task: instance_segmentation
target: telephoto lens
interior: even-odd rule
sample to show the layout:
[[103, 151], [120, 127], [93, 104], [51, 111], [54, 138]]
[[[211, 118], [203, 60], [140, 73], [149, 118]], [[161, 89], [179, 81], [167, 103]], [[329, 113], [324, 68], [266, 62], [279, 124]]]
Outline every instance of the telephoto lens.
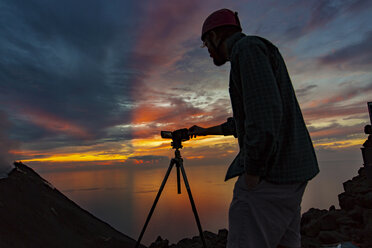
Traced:
[[170, 131], [161, 131], [161, 137], [167, 139], [172, 139], [172, 132]]

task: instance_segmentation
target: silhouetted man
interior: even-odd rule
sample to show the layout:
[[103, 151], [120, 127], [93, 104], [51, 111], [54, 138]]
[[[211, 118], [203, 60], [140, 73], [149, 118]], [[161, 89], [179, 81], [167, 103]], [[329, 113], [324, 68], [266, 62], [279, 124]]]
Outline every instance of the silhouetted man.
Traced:
[[316, 157], [312, 143], [301, 113], [289, 75], [282, 57], [277, 48], [270, 42], [260, 37], [243, 35], [237, 14], [227, 9], [221, 9], [211, 14], [205, 21], [202, 28], [202, 37], [203, 45], [207, 47], [215, 65], [220, 66], [230, 60], [231, 65], [229, 90], [233, 113], [233, 117], [228, 118], [226, 122], [220, 125], [207, 128], [194, 126], [189, 129], [191, 135], [234, 135], [238, 140], [240, 151], [228, 169], [225, 180], [238, 176], [234, 189], [233, 199], [229, 211], [229, 231], [227, 248], [301, 247], [300, 234], [300, 207], [304, 191], [308, 181], [314, 177], [319, 171]]

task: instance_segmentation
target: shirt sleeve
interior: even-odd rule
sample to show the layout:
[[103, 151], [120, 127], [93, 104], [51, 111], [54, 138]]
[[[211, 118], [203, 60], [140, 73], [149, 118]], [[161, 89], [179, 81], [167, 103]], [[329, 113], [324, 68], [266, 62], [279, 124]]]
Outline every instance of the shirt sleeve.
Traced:
[[229, 117], [225, 123], [221, 124], [221, 126], [222, 132], [224, 136], [233, 135], [236, 139], [237, 137], [236, 129], [235, 122], [235, 121], [233, 117]]
[[267, 169], [268, 162], [277, 149], [280, 124], [282, 119], [282, 101], [277, 82], [264, 46], [257, 44], [252, 44], [238, 52], [239, 72], [240, 76], [245, 119], [244, 120], [244, 128], [245, 132], [243, 140], [243, 160], [245, 171], [249, 174], [263, 176]]

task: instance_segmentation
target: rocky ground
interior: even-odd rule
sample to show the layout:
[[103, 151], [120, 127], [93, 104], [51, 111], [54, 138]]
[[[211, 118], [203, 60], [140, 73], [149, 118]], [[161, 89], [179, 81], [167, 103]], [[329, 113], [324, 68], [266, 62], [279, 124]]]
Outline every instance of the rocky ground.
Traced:
[[338, 196], [339, 200], [340, 209], [336, 209], [333, 205], [327, 210], [311, 209], [302, 215], [301, 226], [302, 241], [303, 247], [307, 248], [318, 247], [322, 244], [338, 243], [342, 241], [354, 241], [359, 247], [368, 248], [372, 248], [372, 181], [367, 179], [364, 167], [360, 168], [356, 177], [343, 183], [344, 191]]
[[[314, 248], [323, 247], [327, 245], [337, 244], [345, 242], [351, 242], [361, 248], [372, 248], [372, 181], [367, 179], [364, 166], [358, 170], [358, 175], [351, 180], [349, 180], [343, 184], [345, 192], [339, 194], [339, 200], [340, 210], [332, 206], [327, 210], [311, 209], [302, 215], [301, 224], [302, 248]], [[203, 248], [200, 237], [196, 237], [183, 239], [176, 244], [169, 244], [168, 240], [158, 237], [156, 241], [151, 244], [149, 248]], [[225, 248], [228, 231], [224, 229], [215, 234], [210, 232], [204, 232], [207, 246], [215, 248]]]
[[[169, 245], [169, 241], [167, 239], [163, 239], [159, 236], [156, 241], [152, 243], [149, 247], [150, 248], [203, 248], [203, 245], [199, 235], [192, 238], [187, 238], [183, 239], [176, 244], [173, 244]], [[218, 234], [213, 233], [208, 231], [204, 231], [203, 234], [206, 242], [206, 246], [209, 248], [225, 248], [226, 246], [227, 236], [228, 232], [226, 229], [222, 229], [218, 231]]]

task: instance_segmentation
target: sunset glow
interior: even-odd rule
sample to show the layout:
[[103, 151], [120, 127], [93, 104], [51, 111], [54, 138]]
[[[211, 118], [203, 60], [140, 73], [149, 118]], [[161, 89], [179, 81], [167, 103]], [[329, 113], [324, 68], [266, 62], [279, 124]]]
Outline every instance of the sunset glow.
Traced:
[[[50, 5], [51, 20], [41, 20], [45, 25], [37, 25], [43, 16], [41, 9], [31, 5], [34, 15], [24, 15], [23, 7], [11, 2], [5, 3], [4, 19], [9, 21], [1, 39], [2, 63], [5, 71], [0, 74], [0, 118], [10, 124], [1, 126], [1, 137], [10, 149], [1, 154], [5, 160], [20, 160], [31, 164], [76, 162], [124, 165], [129, 164], [147, 164], [172, 157], [171, 141], [160, 138], [160, 130], [171, 131], [196, 125], [207, 127], [223, 123], [232, 113], [228, 91], [229, 63], [220, 67], [214, 66], [206, 49], [200, 49], [200, 28], [205, 17], [215, 9], [227, 7], [238, 11], [244, 31], [247, 35], [259, 35], [272, 41], [280, 50], [286, 62], [302, 112], [317, 153], [321, 157], [329, 151], [341, 153], [333, 159], [342, 158], [343, 151], [354, 149], [358, 151], [364, 140], [363, 128], [369, 121], [366, 103], [370, 98], [372, 91], [371, 73], [372, 57], [369, 52], [372, 37], [368, 23], [371, 4], [346, 2], [336, 7], [329, 2], [315, 1], [283, 2], [279, 5], [263, 1], [261, 5], [256, 2], [226, 2], [198, 1], [174, 2], [160, 0], [128, 6], [126, 1], [100, 5], [91, 4], [92, 12], [87, 11], [85, 16], [76, 13], [70, 3]], [[200, 137], [184, 142], [183, 156], [194, 161], [212, 161], [219, 158], [229, 160], [239, 151], [237, 141], [232, 137]], [[66, 9], [68, 18], [60, 14], [59, 9]], [[23, 45], [27, 36], [28, 46]]]
[[[171, 145], [172, 140], [161, 138], [161, 131], [173, 131], [198, 125], [205, 128], [223, 124], [233, 113], [229, 92], [230, 61], [221, 66], [215, 66], [207, 48], [200, 48], [202, 25], [207, 16], [218, 9], [227, 8], [238, 12], [243, 34], [250, 36], [260, 36], [272, 42], [279, 50], [285, 62], [302, 115], [314, 146], [320, 172], [308, 182], [301, 205], [302, 213], [310, 208], [328, 209], [332, 205], [338, 208], [338, 196], [343, 190], [343, 183], [358, 173], [359, 168], [364, 164], [361, 149], [368, 136], [364, 132], [365, 125], [371, 124], [366, 102], [372, 102], [372, 1], [360, 0], [291, 0], [271, 1], [265, 0], [235, 1], [189, 0], [183, 1], [153, 0], [149, 1], [103, 0], [78, 1], [0, 0], [0, 179], [12, 186], [17, 180], [5, 181], [9, 175], [20, 175], [13, 165], [15, 160], [22, 162], [46, 180], [45, 185], [57, 189], [82, 208], [128, 237], [137, 238], [170, 165], [174, 165], [179, 154]], [[237, 177], [225, 181], [227, 169], [239, 152], [238, 140], [232, 136], [211, 135], [198, 137], [182, 142], [181, 156], [203, 228], [213, 232], [229, 227], [228, 216]], [[175, 163], [142, 242], [148, 247], [160, 235], [171, 244], [198, 234], [183, 178], [181, 178], [182, 194], [178, 193]], [[50, 212], [38, 214], [45, 219], [52, 218], [58, 221], [62, 206], [55, 205]], [[258, 155], [252, 149], [243, 156]], [[39, 194], [26, 199], [40, 199]], [[0, 202], [0, 207], [7, 206], [7, 202]], [[275, 149], [286, 154], [285, 148]]]

